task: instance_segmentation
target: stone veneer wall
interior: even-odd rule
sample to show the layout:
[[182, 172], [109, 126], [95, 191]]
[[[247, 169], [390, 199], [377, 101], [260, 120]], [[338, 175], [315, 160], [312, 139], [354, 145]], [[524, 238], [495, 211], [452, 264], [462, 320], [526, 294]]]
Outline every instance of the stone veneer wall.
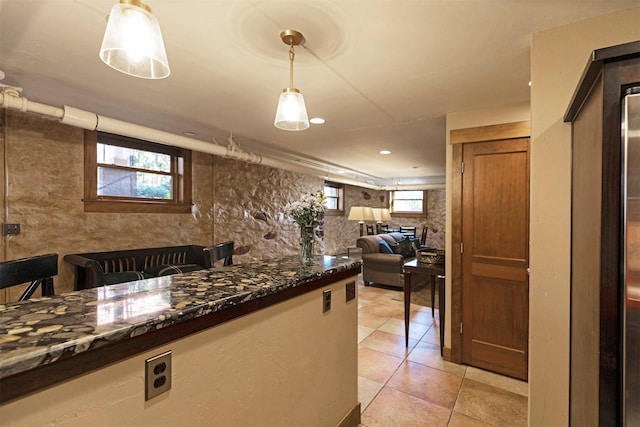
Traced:
[[[237, 254], [234, 258], [235, 263], [299, 253], [298, 225], [283, 213], [287, 203], [299, 199], [302, 194], [316, 192], [323, 189], [322, 178], [195, 152], [193, 156], [193, 209], [191, 214], [151, 214], [85, 213], [83, 207], [83, 130], [20, 112], [2, 110], [0, 125], [0, 170], [2, 177], [0, 200], [4, 222], [22, 224], [20, 236], [0, 237], [0, 261], [54, 252], [59, 253], [59, 274], [55, 280], [56, 293], [73, 290], [74, 271], [63, 260], [64, 254], [186, 244], [208, 245], [234, 239]], [[358, 223], [346, 220], [351, 206], [383, 207], [387, 202], [387, 192], [345, 185], [345, 213], [341, 216], [326, 216], [323, 225], [323, 237], [317, 239], [316, 254], [336, 254], [346, 252], [347, 246], [354, 245], [359, 235]], [[395, 217], [389, 223], [392, 227], [416, 225], [419, 233], [423, 225], [429, 225], [428, 245], [444, 248], [444, 190], [428, 191], [428, 218]], [[19, 293], [0, 290], [0, 302], [16, 299]]]
[[[283, 212], [287, 203], [297, 200], [303, 193], [314, 193], [323, 189], [323, 179], [264, 166], [214, 156], [213, 166], [214, 194], [214, 222], [213, 239], [216, 243], [233, 240], [236, 252], [234, 263], [270, 257], [297, 254], [299, 245], [297, 224]], [[324, 253], [326, 245], [321, 239], [316, 239], [316, 253]]]
[[[56, 294], [73, 290], [74, 271], [63, 259], [64, 255], [84, 252], [188, 244], [211, 244], [212, 169], [211, 156], [199, 153], [193, 154], [193, 196], [194, 206], [191, 214], [147, 214], [85, 213], [82, 200], [84, 187], [83, 130], [40, 118], [35, 115], [2, 110], [3, 121], [0, 133], [6, 155], [3, 162], [2, 187], [7, 187], [6, 194], [2, 199], [3, 222], [21, 223], [21, 235], [1, 238], [2, 259], [13, 259], [54, 252], [59, 254], [59, 273], [54, 282]], [[13, 289], [12, 294], [0, 292], [0, 300], [15, 300], [19, 294]]]
[[[299, 249], [299, 229], [296, 223], [283, 213], [287, 203], [297, 200], [303, 193], [314, 193], [323, 189], [324, 182], [322, 178], [290, 172], [260, 165], [246, 163], [214, 156], [214, 242], [234, 241], [236, 252], [234, 262], [244, 262], [265, 257], [297, 254]], [[345, 214], [340, 216], [326, 215], [323, 224], [323, 238], [316, 237], [316, 253], [332, 255], [346, 252], [348, 246], [354, 245], [359, 235], [358, 222], [346, 220], [351, 206], [381, 207], [387, 204], [387, 192], [345, 185]], [[395, 217], [389, 223], [391, 227], [417, 226], [419, 235], [423, 225], [429, 225], [428, 244], [440, 248], [444, 248], [444, 195], [444, 190], [430, 190], [428, 194], [428, 218]]]

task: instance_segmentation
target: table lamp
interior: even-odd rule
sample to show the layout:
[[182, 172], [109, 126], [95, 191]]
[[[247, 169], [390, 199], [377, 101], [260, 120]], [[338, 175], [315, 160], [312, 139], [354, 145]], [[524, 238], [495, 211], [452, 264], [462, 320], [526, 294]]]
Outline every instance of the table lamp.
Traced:
[[352, 206], [349, 213], [348, 220], [357, 220], [360, 225], [360, 236], [364, 236], [364, 225], [365, 221], [371, 221], [375, 220], [372, 208], [363, 206]]
[[389, 209], [385, 208], [372, 208], [373, 213], [375, 220], [377, 223], [377, 232], [379, 233], [381, 232], [380, 227], [383, 222], [391, 220], [391, 217]]

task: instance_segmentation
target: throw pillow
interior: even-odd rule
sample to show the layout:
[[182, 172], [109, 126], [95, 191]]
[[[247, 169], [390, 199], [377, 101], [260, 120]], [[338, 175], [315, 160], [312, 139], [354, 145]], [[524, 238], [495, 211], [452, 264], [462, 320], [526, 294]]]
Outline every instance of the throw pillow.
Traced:
[[394, 253], [400, 254], [405, 258], [415, 257], [415, 251], [412, 244], [411, 239], [405, 238], [392, 247]]
[[402, 248], [399, 243], [395, 243], [397, 244], [390, 244], [391, 250], [392, 248], [393, 253], [402, 255], [404, 257], [403, 253], [402, 252]]
[[390, 254], [394, 253], [391, 247], [387, 242], [383, 241], [382, 241], [379, 246], [379, 252], [382, 253]]

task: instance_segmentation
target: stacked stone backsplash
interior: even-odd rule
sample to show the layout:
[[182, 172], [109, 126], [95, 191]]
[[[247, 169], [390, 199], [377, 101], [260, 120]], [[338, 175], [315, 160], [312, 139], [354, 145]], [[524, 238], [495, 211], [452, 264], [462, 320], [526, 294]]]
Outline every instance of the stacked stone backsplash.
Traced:
[[[189, 244], [209, 245], [233, 239], [236, 249], [235, 263], [299, 253], [298, 225], [283, 213], [285, 206], [305, 193], [314, 193], [323, 189], [323, 178], [193, 152], [193, 208], [191, 214], [153, 214], [85, 213], [82, 200], [84, 187], [83, 130], [20, 112], [1, 110], [0, 115], [0, 171], [3, 180], [0, 189], [0, 207], [4, 213], [2, 222], [21, 223], [21, 235], [1, 237], [0, 260], [7, 260], [54, 252], [59, 254], [59, 273], [55, 280], [56, 293], [73, 291], [74, 271], [63, 259], [66, 254]], [[358, 222], [346, 220], [351, 206], [383, 207], [387, 204], [387, 192], [345, 185], [345, 215], [325, 217], [322, 226], [323, 234], [316, 239], [316, 254], [336, 254], [346, 252], [347, 246], [354, 245], [359, 235]], [[419, 231], [424, 223], [430, 226], [428, 244], [444, 248], [444, 190], [428, 191], [428, 218], [395, 218], [389, 223], [393, 227], [415, 224]], [[0, 292], [0, 302], [16, 299], [19, 291]]]

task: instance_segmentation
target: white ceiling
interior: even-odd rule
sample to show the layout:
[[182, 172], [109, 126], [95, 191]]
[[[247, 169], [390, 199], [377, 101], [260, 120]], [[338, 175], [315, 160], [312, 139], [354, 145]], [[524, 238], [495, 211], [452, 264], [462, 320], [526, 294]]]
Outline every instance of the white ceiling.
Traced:
[[[313, 171], [331, 177], [344, 170], [344, 176], [378, 185], [444, 183], [445, 170], [445, 114], [528, 102], [531, 34], [606, 13], [640, 5], [640, 0], [264, 0], [147, 0], [160, 23], [172, 73], [167, 79], [150, 81], [131, 77], [103, 65], [98, 56], [108, 13], [117, 0], [0, 0], [0, 68], [6, 75], [2, 83], [22, 87], [24, 98], [60, 107], [65, 105], [172, 133], [195, 132], [194, 138], [226, 146], [230, 133], [242, 150], [314, 167]], [[294, 84], [303, 93], [310, 117], [323, 116], [327, 123], [299, 132], [286, 132], [273, 127], [277, 98], [289, 82], [288, 47], [278, 38], [282, 30], [295, 29], [305, 34], [306, 46], [295, 49]], [[385, 157], [377, 153], [384, 148], [393, 152]]]

